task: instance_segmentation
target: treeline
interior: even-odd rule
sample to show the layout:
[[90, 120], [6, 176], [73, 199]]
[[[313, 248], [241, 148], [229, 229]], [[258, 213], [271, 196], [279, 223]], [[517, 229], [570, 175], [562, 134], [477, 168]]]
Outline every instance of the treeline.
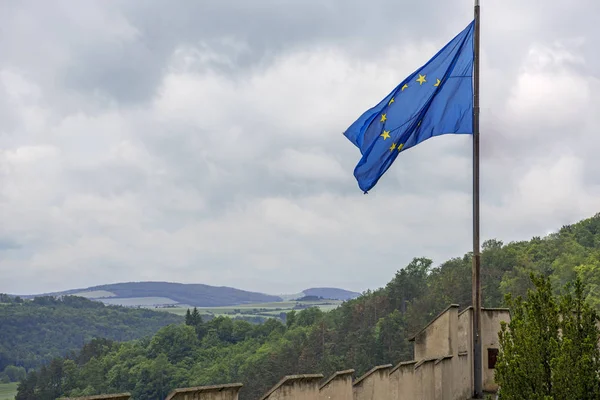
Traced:
[[[412, 357], [412, 348], [407, 339], [450, 303], [457, 303], [464, 307], [471, 304], [471, 255], [467, 254], [434, 267], [429, 259], [417, 258], [396, 273], [395, 277], [383, 288], [365, 293], [356, 299], [345, 302], [337, 309], [325, 314], [315, 308], [288, 313], [285, 324], [272, 319], [258, 326], [221, 317], [206, 322], [189, 314], [187, 324], [173, 325], [164, 328], [151, 338], [117, 344], [113, 343], [95, 347], [93, 355], [56, 359], [49, 366], [29, 375], [20, 385], [17, 400], [49, 399], [63, 395], [75, 396], [114, 392], [130, 391], [137, 400], [163, 398], [172, 388], [242, 381], [245, 385], [240, 394], [241, 399], [257, 398], [286, 374], [319, 372], [329, 374], [336, 370], [354, 368], [360, 375], [376, 364], [398, 362]], [[504, 294], [525, 295], [532, 286], [530, 273], [547, 277], [558, 288], [579, 276], [587, 285], [586, 300], [595, 307], [600, 307], [600, 213], [594, 217], [573, 225], [565, 226], [547, 237], [505, 244], [497, 240], [490, 240], [483, 243], [482, 270], [484, 305], [490, 307], [503, 306]]]
[[37, 368], [55, 358], [79, 349], [86, 343], [96, 337], [106, 338], [117, 341], [125, 341], [155, 334], [161, 327], [183, 321], [181, 317], [170, 313], [141, 309], [131, 309], [122, 307], [108, 306], [81, 297], [67, 296], [57, 298], [50, 296], [37, 297], [32, 300], [24, 300], [0, 294], [0, 373], [10, 366], [22, 367], [27, 370]]

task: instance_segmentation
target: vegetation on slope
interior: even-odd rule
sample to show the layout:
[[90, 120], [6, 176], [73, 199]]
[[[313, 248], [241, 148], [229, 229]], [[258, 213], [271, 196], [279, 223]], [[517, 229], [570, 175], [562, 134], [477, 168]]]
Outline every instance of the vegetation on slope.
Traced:
[[500, 397], [504, 400], [535, 399], [564, 399], [593, 400], [600, 398], [600, 351], [598, 345], [600, 330], [597, 325], [598, 313], [585, 300], [585, 286], [578, 277], [573, 284], [567, 285], [559, 297], [554, 297], [549, 278], [531, 276], [537, 289], [529, 291], [525, 301], [520, 297], [513, 299], [508, 295], [507, 301], [512, 315], [510, 323], [503, 323], [499, 336], [500, 342], [500, 351], [496, 368], [496, 380], [500, 386]]
[[64, 356], [70, 351], [76, 351], [96, 336], [118, 341], [126, 341], [154, 334], [163, 326], [184, 321], [181, 317], [173, 314], [141, 309], [130, 309], [119, 307], [111, 307], [79, 297], [67, 296], [62, 298], [48, 297], [39, 297], [29, 301], [0, 294], [0, 373], [9, 366], [23, 367], [27, 369], [36, 368], [58, 356]]
[[[31, 373], [19, 387], [18, 400], [55, 398], [60, 394], [82, 395], [109, 392], [131, 391], [136, 399], [158, 399], [175, 387], [233, 382], [246, 383], [239, 396], [243, 399], [257, 398], [285, 374], [322, 372], [327, 375], [339, 369], [356, 368], [358, 375], [378, 364], [406, 360], [412, 356], [412, 347], [406, 339], [450, 303], [469, 306], [471, 294], [471, 256], [467, 253], [464, 257], [451, 259], [436, 267], [427, 258], [417, 258], [398, 272], [386, 286], [375, 291], [369, 291], [328, 313], [315, 309], [288, 313], [285, 325], [275, 319], [258, 326], [221, 317], [206, 322], [190, 317], [187, 324], [164, 327], [153, 338], [118, 344], [110, 343], [85, 348], [80, 356], [56, 360], [36, 373]], [[504, 294], [525, 295], [532, 286], [530, 274], [535, 273], [545, 277], [558, 288], [579, 276], [590, 288], [585, 294], [587, 301], [596, 308], [600, 306], [600, 214], [574, 225], [564, 227], [558, 232], [545, 237], [505, 245], [496, 239], [483, 243], [482, 266], [484, 306], [503, 306]]]
[[304, 296], [313, 296], [319, 298], [328, 299], [345, 300], [349, 300], [359, 297], [360, 293], [350, 291], [342, 289], [336, 288], [310, 288], [303, 291]]

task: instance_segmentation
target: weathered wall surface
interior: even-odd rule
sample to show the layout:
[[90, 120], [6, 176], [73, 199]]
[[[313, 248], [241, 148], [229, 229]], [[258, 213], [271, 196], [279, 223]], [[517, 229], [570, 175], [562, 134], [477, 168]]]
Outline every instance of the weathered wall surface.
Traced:
[[491, 309], [483, 308], [482, 311], [481, 328], [482, 332], [482, 351], [483, 387], [484, 391], [494, 392], [498, 390], [498, 386], [495, 381], [494, 377], [495, 369], [489, 367], [488, 359], [494, 357], [489, 354], [492, 352], [497, 352], [499, 348], [499, 343], [498, 332], [500, 332], [502, 321], [507, 322], [510, 320], [510, 314], [508, 309]]
[[458, 315], [458, 331], [457, 335], [458, 343], [458, 352], [457, 367], [454, 372], [455, 374], [455, 378], [459, 384], [459, 392], [466, 397], [467, 399], [473, 386], [472, 355], [472, 349], [471, 347], [473, 342], [472, 319], [472, 307], [468, 307]]
[[456, 351], [457, 342], [458, 314], [459, 305], [451, 305], [412, 338], [410, 340], [414, 341], [414, 359], [419, 360], [437, 357], [441, 357], [452, 354]]
[[320, 374], [311, 374], [309, 375], [300, 375], [286, 376], [266, 394], [260, 400], [319, 400], [319, 383], [324, 376]]
[[339, 371], [334, 374], [322, 384], [320, 385], [319, 392], [319, 400], [353, 400], [353, 380], [352, 376], [355, 371], [351, 369], [349, 370]]
[[462, 354], [458, 356], [456, 361], [457, 365], [455, 370], [452, 372], [455, 377], [455, 393], [457, 399], [467, 399], [471, 397], [472, 379], [472, 366], [471, 359], [466, 354]]
[[389, 372], [393, 366], [389, 364], [387, 365], [377, 366], [366, 373], [355, 382], [353, 386], [353, 400], [376, 400], [389, 398], [390, 389], [389, 380]]
[[436, 392], [436, 398], [443, 400], [453, 400], [459, 398], [458, 386], [454, 376], [455, 364], [458, 361], [456, 356], [447, 356], [436, 361], [435, 366]]
[[170, 393], [165, 400], [238, 400], [238, 394], [243, 385], [240, 383], [232, 384], [196, 387], [177, 389]]
[[426, 359], [419, 362], [415, 365], [415, 381], [416, 385], [415, 398], [421, 400], [428, 399], [435, 400], [435, 382], [434, 363], [437, 359], [433, 358], [431, 359]]
[[401, 362], [393, 369], [391, 371], [389, 376], [391, 397], [392, 400], [411, 400], [416, 399], [416, 390], [415, 369], [416, 361]]

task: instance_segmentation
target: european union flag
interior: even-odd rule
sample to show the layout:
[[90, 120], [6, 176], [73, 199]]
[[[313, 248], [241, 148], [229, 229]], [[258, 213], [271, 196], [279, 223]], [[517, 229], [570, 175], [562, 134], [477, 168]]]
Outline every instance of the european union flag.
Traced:
[[474, 20], [460, 33], [423, 66], [403, 81], [386, 97], [378, 104], [361, 115], [343, 134], [360, 149], [362, 157], [354, 171], [359, 186], [365, 193], [375, 186], [400, 153], [432, 137], [447, 134], [473, 134], [472, 108], [473, 98], [472, 78], [474, 55], [473, 38]]

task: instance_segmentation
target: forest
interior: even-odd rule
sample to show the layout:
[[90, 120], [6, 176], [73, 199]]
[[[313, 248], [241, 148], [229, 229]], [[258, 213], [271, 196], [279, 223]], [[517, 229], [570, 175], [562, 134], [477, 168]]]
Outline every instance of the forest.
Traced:
[[[163, 398], [172, 388], [233, 382], [241, 382], [245, 385], [240, 394], [241, 400], [258, 398], [284, 375], [295, 373], [322, 373], [327, 375], [337, 370], [354, 368], [359, 375], [378, 364], [398, 362], [412, 358], [412, 348], [407, 339], [450, 303], [458, 303], [462, 307], [469, 307], [471, 299], [471, 253], [436, 265], [428, 258], [415, 258], [407, 265], [402, 267], [385, 287], [364, 293], [358, 298], [344, 302], [339, 308], [326, 313], [314, 308], [288, 313], [285, 324], [273, 319], [258, 325], [221, 317], [204, 322], [197, 313], [189, 313], [183, 323], [163, 327], [153, 336], [121, 343], [98, 339], [87, 343], [79, 353], [55, 359], [36, 371], [29, 372], [18, 388], [17, 400], [53, 399], [61, 395], [75, 396], [128, 391], [138, 400]], [[546, 277], [556, 289], [579, 277], [586, 285], [585, 299], [597, 310], [600, 306], [600, 213], [593, 217], [562, 228], [549, 236], [505, 244], [499, 240], [488, 240], [482, 244], [482, 270], [484, 306], [496, 307], [505, 305], [505, 295], [524, 296], [532, 285], [531, 273]]]
[[38, 297], [32, 300], [24, 300], [18, 297], [11, 297], [5, 294], [0, 294], [0, 374], [9, 366], [21, 367], [27, 370], [37, 368], [55, 358], [80, 349], [95, 337], [121, 341], [131, 340], [154, 334], [162, 327], [182, 322], [182, 318], [173, 314], [142, 309], [134, 309], [112, 306], [105, 306], [101, 303], [88, 300], [82, 297], [66, 296], [59, 298], [48, 296]]

